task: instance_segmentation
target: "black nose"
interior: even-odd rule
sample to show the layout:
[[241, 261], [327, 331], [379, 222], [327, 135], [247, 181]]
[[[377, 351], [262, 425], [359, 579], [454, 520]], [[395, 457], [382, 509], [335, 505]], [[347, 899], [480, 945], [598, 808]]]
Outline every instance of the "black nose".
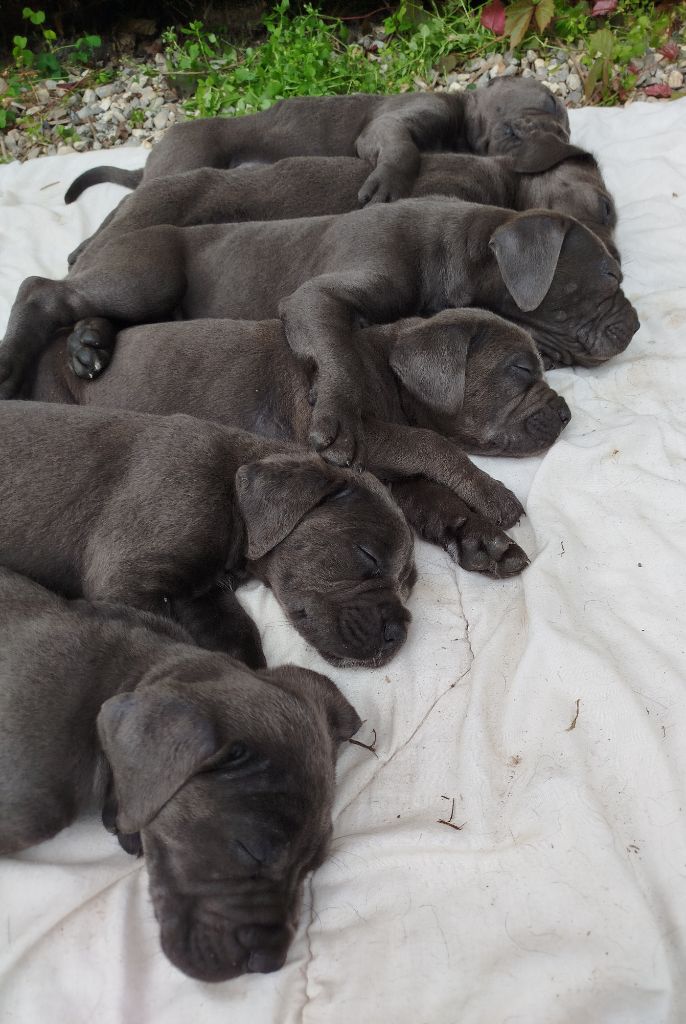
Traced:
[[261, 925], [243, 925], [237, 930], [236, 937], [238, 941], [249, 953], [247, 965], [248, 971], [252, 973], [268, 973], [279, 969], [284, 963], [292, 936], [292, 930], [286, 925], [265, 926]]
[[566, 402], [562, 397], [558, 397], [556, 404], [556, 410], [559, 417], [563, 424], [564, 425], [568, 424], [572, 417], [571, 412]]
[[406, 627], [404, 623], [399, 621], [389, 621], [384, 626], [384, 640], [388, 643], [397, 643], [402, 642], [406, 639], [407, 633]]

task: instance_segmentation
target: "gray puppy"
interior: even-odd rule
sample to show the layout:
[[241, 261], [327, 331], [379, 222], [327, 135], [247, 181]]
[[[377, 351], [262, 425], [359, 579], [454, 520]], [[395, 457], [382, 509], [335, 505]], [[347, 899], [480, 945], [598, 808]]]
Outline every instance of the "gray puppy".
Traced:
[[418, 169], [421, 150], [469, 151], [487, 156], [508, 152], [534, 132], [549, 131], [567, 141], [570, 127], [564, 105], [538, 82], [520, 78], [492, 82], [489, 86], [461, 94], [419, 93], [389, 96], [365, 95], [293, 98], [279, 101], [266, 111], [243, 117], [199, 119], [173, 126], [153, 149], [144, 171], [128, 172], [109, 167], [91, 169], [75, 181], [67, 195], [68, 202], [87, 187], [102, 181], [117, 181], [133, 188], [141, 181], [203, 167], [229, 168], [248, 162], [270, 163], [289, 156], [358, 156], [372, 165], [357, 195], [360, 204], [386, 202], [410, 195]]
[[[369, 169], [364, 161], [348, 157], [292, 157], [269, 165], [227, 170], [206, 168], [144, 182], [133, 194], [122, 201], [91, 240], [86, 240], [68, 257], [71, 266], [89, 246], [91, 256], [115, 237], [139, 228], [163, 224], [190, 226], [202, 224], [284, 219], [350, 212], [356, 208], [358, 192]], [[413, 198], [442, 195], [521, 211], [534, 208], [552, 209], [575, 218], [597, 233], [615, 258], [619, 258], [613, 239], [616, 211], [597, 164], [592, 155], [548, 133], [538, 133], [508, 156], [486, 158], [465, 154], [423, 154], [412, 194]], [[75, 199], [70, 188], [68, 201]]]
[[143, 229], [114, 240], [91, 259], [85, 255], [68, 279], [58, 282], [36, 277], [27, 279], [20, 288], [0, 352], [0, 398], [17, 394], [32, 363], [59, 330], [89, 316], [111, 317], [130, 323], [168, 319], [179, 311], [186, 317], [263, 319], [280, 314], [294, 354], [312, 361], [317, 370], [317, 402], [311, 420], [310, 443], [331, 461], [349, 465], [355, 455], [364, 461], [357, 394], [363, 370], [350, 345], [350, 332], [356, 322], [381, 323], [416, 314], [424, 315], [452, 307], [478, 306], [497, 312], [528, 328], [548, 364], [596, 365], [624, 349], [639, 325], [636, 313], [621, 291], [621, 269], [597, 236], [570, 217], [546, 211], [520, 213], [452, 200], [411, 199], [341, 215], [284, 221], [179, 228], [164, 226]]
[[225, 656], [197, 650], [183, 630], [153, 615], [121, 607], [63, 600], [23, 577], [0, 568], [0, 854], [11, 854], [56, 835], [95, 800], [102, 806], [110, 789], [117, 807], [115, 827], [130, 838], [139, 831], [150, 882], [150, 893], [166, 956], [183, 972], [204, 981], [223, 981], [244, 973], [274, 971], [283, 964], [297, 921], [304, 877], [324, 859], [330, 835], [337, 744], [353, 735], [361, 723], [353, 708], [327, 677], [292, 665], [254, 673]]
[[294, 626], [325, 658], [336, 664], [384, 664], [404, 643], [409, 613], [403, 606], [415, 576], [411, 530], [385, 488], [371, 475], [338, 470], [295, 446], [264, 439], [185, 416], [161, 417], [25, 402], [0, 403], [0, 563], [68, 596], [116, 601], [163, 613], [168, 605], [199, 645], [240, 655], [254, 665], [264, 664], [258, 633], [232, 592], [221, 585], [226, 575], [245, 571], [271, 586]]
[[[525, 456], [542, 452], [552, 444], [571, 417], [567, 405], [543, 380], [541, 361], [529, 335], [519, 327], [481, 310], [448, 310], [426, 320], [408, 320], [353, 332], [352, 343], [363, 367], [359, 396], [369, 468], [386, 481], [417, 475], [447, 486], [459, 479], [461, 495], [475, 469], [461, 450], [493, 455]], [[108, 342], [109, 321], [82, 321], [69, 336], [52, 345], [41, 359], [33, 382], [24, 397], [36, 400], [124, 409], [168, 415], [181, 411], [267, 436], [306, 443], [309, 430], [311, 376], [288, 348], [281, 321], [253, 322], [217, 320], [184, 321], [130, 328]], [[439, 542], [466, 568], [499, 577], [520, 571], [526, 564], [524, 553], [489, 522], [465, 505], [458, 517], [455, 498], [450, 494], [432, 502], [435, 517], [445, 506], [444, 529]], [[68, 369], [69, 352], [86, 378], [91, 371], [79, 361], [79, 352], [101, 351], [104, 345], [116, 353], [108, 372], [88, 385]], [[411, 524], [425, 520], [410, 498], [411, 487], [399, 491], [408, 497], [402, 507]]]

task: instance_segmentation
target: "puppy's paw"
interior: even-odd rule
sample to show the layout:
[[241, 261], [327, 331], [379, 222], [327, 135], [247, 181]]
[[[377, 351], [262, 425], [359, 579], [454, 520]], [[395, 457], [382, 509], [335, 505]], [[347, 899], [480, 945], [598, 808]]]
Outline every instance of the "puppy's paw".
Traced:
[[363, 430], [360, 418], [357, 412], [339, 404], [333, 406], [319, 401], [313, 412], [309, 434], [310, 442], [317, 452], [327, 461], [338, 466], [349, 467], [355, 462], [363, 465], [365, 454], [363, 440]]
[[494, 579], [502, 579], [517, 575], [530, 563], [525, 552], [503, 532], [495, 528], [483, 518], [472, 514], [456, 532], [455, 539], [446, 544], [446, 549], [453, 559], [463, 568], [468, 571], [482, 573]]
[[369, 175], [358, 194], [358, 200], [361, 206], [382, 203], [389, 203], [407, 197], [411, 192], [413, 183], [389, 168], [382, 168], [378, 167]]
[[116, 331], [111, 322], [103, 318], [92, 318], [78, 321], [67, 340], [67, 348], [70, 366], [75, 375], [83, 379], [92, 380], [101, 374], [111, 361], [115, 343]]
[[504, 484], [487, 476], [474, 498], [468, 503], [489, 522], [501, 529], [507, 529], [515, 525], [526, 512], [519, 500]]

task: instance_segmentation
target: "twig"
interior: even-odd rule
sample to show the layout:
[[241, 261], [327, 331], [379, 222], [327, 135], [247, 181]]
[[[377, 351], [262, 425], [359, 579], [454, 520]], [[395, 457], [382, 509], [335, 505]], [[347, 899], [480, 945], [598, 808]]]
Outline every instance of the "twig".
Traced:
[[573, 731], [576, 726], [580, 711], [580, 697], [576, 701], [576, 712], [574, 717], [571, 723], [565, 731]]
[[[464, 828], [465, 822], [461, 825], [453, 824], [453, 818], [455, 806], [455, 800], [456, 799], [452, 798], [451, 810], [450, 815], [448, 819], [438, 819], [437, 823], [446, 825], [458, 831], [460, 831]], [[442, 798], [447, 799], [447, 796]]]
[[376, 730], [372, 728], [373, 735], [373, 739], [371, 744], [366, 744], [358, 740], [351, 738], [347, 741], [350, 743], [366, 749], [372, 753], [378, 760], [378, 754], [375, 749], [377, 738]]

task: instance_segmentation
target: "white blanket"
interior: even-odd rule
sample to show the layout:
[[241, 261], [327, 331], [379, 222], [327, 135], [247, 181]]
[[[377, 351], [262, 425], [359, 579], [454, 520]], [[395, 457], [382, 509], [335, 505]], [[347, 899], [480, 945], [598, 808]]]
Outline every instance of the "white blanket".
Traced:
[[[533, 559], [518, 579], [496, 583], [458, 570], [443, 552], [420, 543], [410, 639], [400, 656], [381, 671], [333, 671], [290, 629], [271, 594], [255, 583], [242, 592], [262, 631], [268, 662], [292, 661], [330, 672], [366, 720], [360, 739], [377, 729], [377, 757], [352, 745], [341, 752], [332, 855], [308, 883], [300, 928], [283, 970], [210, 987], [177, 973], [161, 954], [143, 863], [126, 857], [94, 818], [81, 821], [50, 842], [0, 863], [0, 1018], [4, 1024], [346, 1024], [362, 1020], [371, 1024], [657, 1024], [686, 1021], [686, 694], [684, 610], [686, 594], [686, 99], [668, 103], [571, 111], [574, 141], [595, 151], [618, 204], [626, 289], [643, 324], [626, 353], [595, 370], [558, 370], [549, 377], [573, 410], [572, 422], [545, 458], [478, 461], [516, 490], [529, 514], [513, 534]], [[98, 224], [124, 192], [100, 185], [68, 209], [61, 202], [66, 185], [85, 168], [106, 161], [137, 168], [146, 154], [133, 149], [40, 160], [0, 168], [0, 334], [20, 280], [31, 274], [62, 276], [67, 253]]]

